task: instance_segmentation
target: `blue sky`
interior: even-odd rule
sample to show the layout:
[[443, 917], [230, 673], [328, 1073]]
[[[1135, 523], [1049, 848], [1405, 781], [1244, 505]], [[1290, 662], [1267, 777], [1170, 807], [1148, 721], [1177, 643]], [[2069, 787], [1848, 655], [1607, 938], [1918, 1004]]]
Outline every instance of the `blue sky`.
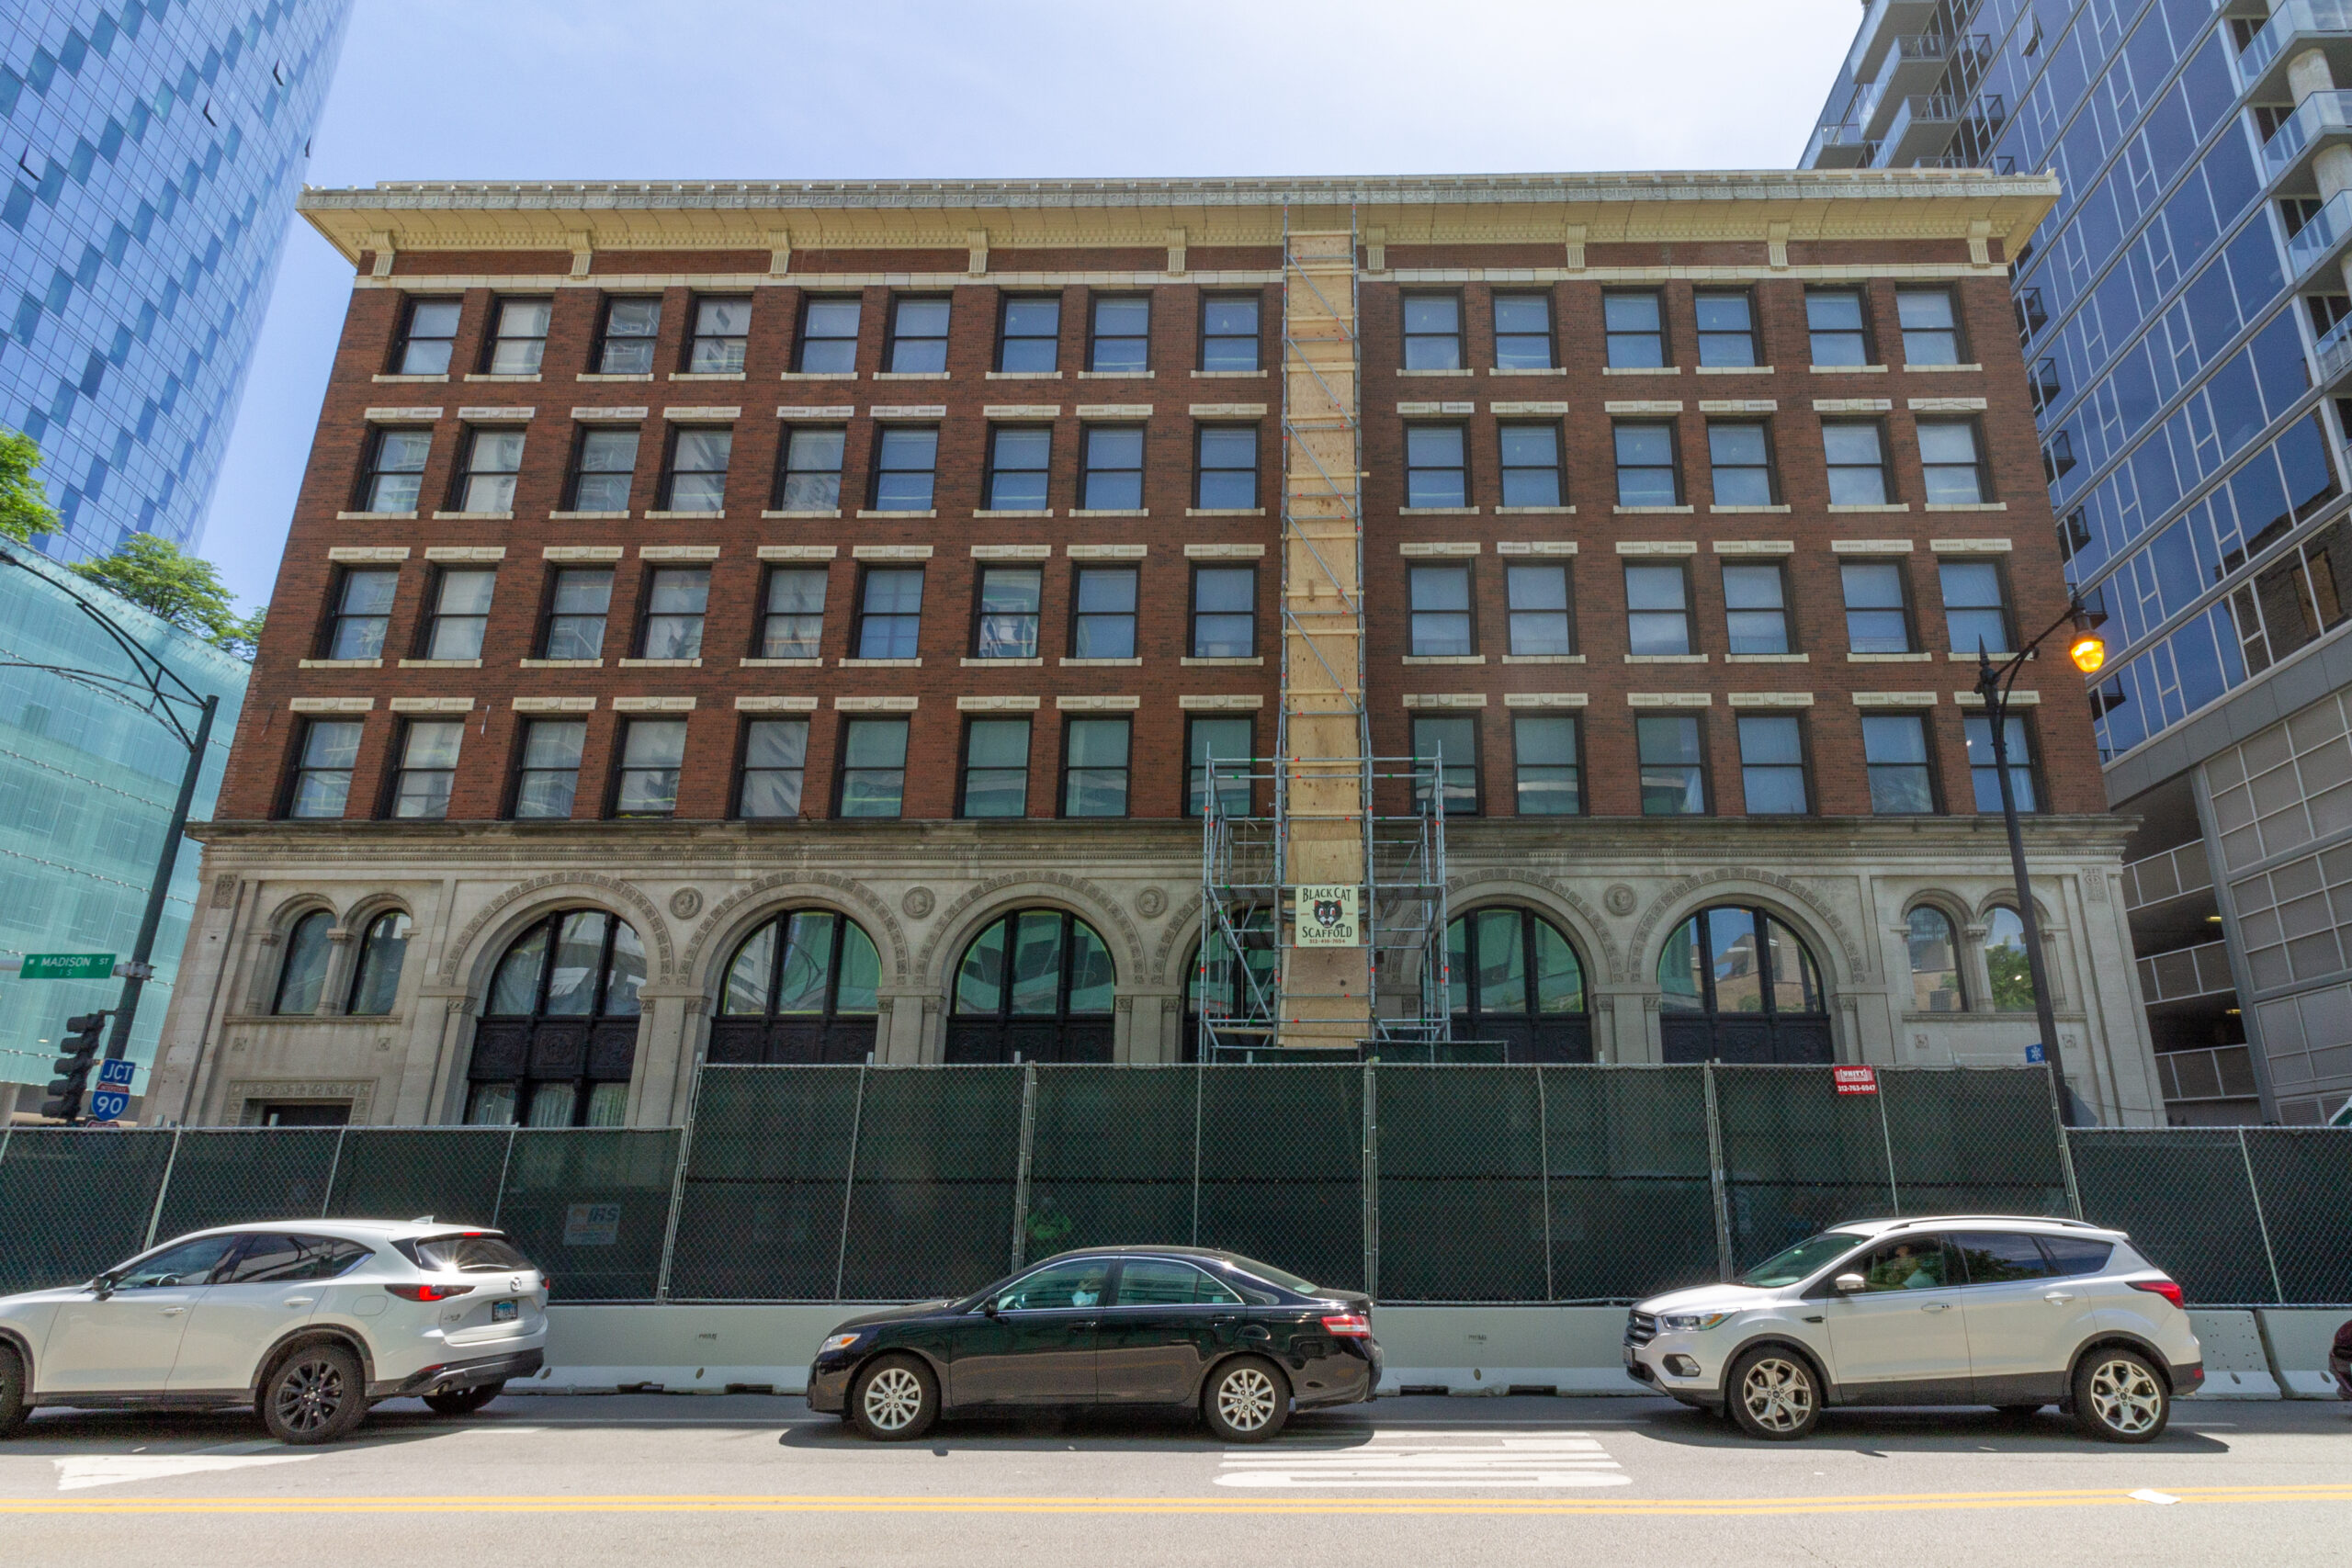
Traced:
[[[1458, 0], [1446, 7], [1385, 0], [1194, 0], [1175, 7], [1047, 0], [975, 5], [876, 0], [821, 6], [784, 0], [361, 0], [313, 150], [311, 184], [355, 186], [389, 179], [610, 179], [1163, 176], [1792, 166], [1861, 15], [1854, 0], [1685, 0], [1657, 6], [1583, 0]], [[300, 220], [292, 231], [202, 545], [233, 590], [252, 603], [268, 597], [349, 291], [349, 267]]]

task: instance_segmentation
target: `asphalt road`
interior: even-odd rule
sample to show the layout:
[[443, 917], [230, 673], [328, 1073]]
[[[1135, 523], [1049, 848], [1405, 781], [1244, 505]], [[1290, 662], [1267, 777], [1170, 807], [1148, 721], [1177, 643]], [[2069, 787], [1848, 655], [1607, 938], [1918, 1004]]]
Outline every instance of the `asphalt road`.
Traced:
[[1799, 1445], [1760, 1445], [1661, 1400], [1407, 1398], [1299, 1417], [1273, 1445], [1226, 1450], [1198, 1429], [1122, 1416], [944, 1425], [916, 1445], [868, 1445], [791, 1397], [545, 1396], [505, 1397], [469, 1420], [443, 1419], [407, 1401], [380, 1406], [353, 1442], [322, 1451], [279, 1448], [248, 1418], [43, 1413], [0, 1450], [0, 1559], [12, 1563], [250, 1568], [255, 1561], [406, 1563], [439, 1555], [545, 1563], [778, 1562], [814, 1565], [1344, 1562], [1351, 1568], [1427, 1568], [1430, 1564], [1894, 1564], [2343, 1563], [2352, 1559], [2352, 1404], [2220, 1402], [2185, 1405], [2157, 1445], [2122, 1449], [2087, 1441], [2052, 1411], [2021, 1423], [1982, 1411], [1830, 1413], [1816, 1436]]

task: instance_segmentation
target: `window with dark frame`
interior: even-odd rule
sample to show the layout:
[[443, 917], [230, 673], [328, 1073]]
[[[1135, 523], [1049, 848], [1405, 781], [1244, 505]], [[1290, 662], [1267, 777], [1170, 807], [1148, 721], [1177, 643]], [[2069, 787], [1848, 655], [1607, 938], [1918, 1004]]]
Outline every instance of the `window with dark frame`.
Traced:
[[1840, 568], [1849, 651], [1857, 653], [1908, 653], [1913, 651], [1902, 567], [1896, 561], [1841, 561]]
[[311, 719], [304, 723], [286, 816], [303, 819], [339, 818], [345, 815], [363, 729], [363, 721]]
[[843, 818], [896, 818], [903, 812], [909, 721], [901, 717], [859, 717], [844, 721], [840, 766], [838, 815]]
[[989, 435], [989, 456], [985, 485], [985, 509], [1001, 511], [1044, 511], [1047, 508], [1051, 436], [1050, 428], [991, 426]]
[[1617, 498], [1616, 505], [1630, 507], [1668, 507], [1680, 504], [1680, 491], [1673, 426], [1662, 423], [1620, 423], [1613, 426]]
[[1563, 714], [1522, 715], [1513, 716], [1515, 809], [1519, 816], [1573, 816], [1582, 814], [1577, 719]]
[[1667, 365], [1660, 295], [1655, 291], [1609, 291], [1603, 297], [1607, 367], [1613, 368], [1660, 368]]
[[430, 429], [379, 428], [374, 431], [368, 445], [368, 459], [360, 488], [362, 511], [383, 513], [415, 513], [431, 444]]
[[497, 301], [495, 325], [486, 367], [491, 375], [537, 376], [541, 372], [552, 307], [550, 299], [503, 299]]
[[1896, 294], [1897, 312], [1906, 366], [1956, 365], [1962, 363], [1962, 349], [1953, 297], [1949, 288], [1899, 288]]
[[1062, 815], [1067, 818], [1122, 818], [1127, 815], [1132, 722], [1128, 717], [1072, 717], [1065, 719]]
[[967, 725], [959, 815], [968, 818], [1018, 818], [1025, 816], [1032, 720], [1024, 717], [972, 717]]
[[1475, 652], [1471, 606], [1471, 570], [1467, 564], [1452, 563], [1438, 565], [1415, 565], [1408, 568], [1408, 655], [1415, 657], [1465, 657]]
[[1461, 300], [1459, 295], [1446, 294], [1407, 294], [1403, 300], [1404, 367], [1408, 370], [1457, 370], [1464, 367]]
[[1460, 424], [1415, 424], [1406, 426], [1406, 506], [1410, 509], [1462, 508], [1468, 506], [1464, 430]]
[[1807, 290], [1806, 303], [1811, 364], [1824, 367], [1854, 367], [1871, 364], [1861, 292], [1852, 288], [1816, 288]]
[[1498, 427], [1502, 505], [1506, 507], [1557, 507], [1563, 503], [1559, 427], [1555, 423], [1503, 424]]
[[[1994, 761], [1991, 721], [1985, 714], [1964, 715], [1964, 726], [1975, 809], [1982, 814], [2001, 812], [1999, 772]], [[2003, 737], [2014, 804], [2021, 815], [2039, 810], [2030, 728], [2024, 716], [2007, 715]]]
[[541, 658], [556, 660], [582, 660], [601, 659], [609, 610], [613, 578], [612, 568], [561, 568], [555, 572]]
[[876, 447], [874, 510], [884, 512], [918, 512], [933, 510], [938, 435], [936, 427], [891, 424], [881, 429]]
[[1546, 562], [1538, 564], [1510, 564], [1505, 570], [1508, 618], [1509, 653], [1522, 657], [1566, 657], [1574, 654], [1574, 624], [1568, 567], [1564, 563]]
[[745, 725], [741, 776], [738, 786], [737, 817], [748, 819], [795, 819], [801, 814], [809, 721], [805, 718], [752, 718]]
[[1805, 815], [1811, 810], [1800, 719], [1792, 715], [1747, 713], [1737, 716], [1745, 811], [1749, 815]]
[[1723, 568], [1728, 652], [1737, 655], [1782, 655], [1792, 651], [1784, 570], [1778, 561], [1727, 563]]
[[569, 819], [574, 813], [587, 722], [580, 719], [533, 718], [526, 722], [519, 756], [513, 817], [518, 819]]
[[1079, 659], [1131, 659], [1136, 655], [1137, 570], [1131, 567], [1081, 567], [1077, 570], [1073, 603], [1071, 657]]
[[381, 659], [390, 614], [397, 594], [398, 569], [344, 569], [322, 651], [322, 657], [335, 660]]
[[398, 374], [416, 376], [445, 376], [449, 372], [461, 311], [461, 300], [447, 299], [411, 299], [396, 362]]
[[466, 459], [459, 481], [456, 510], [470, 513], [512, 514], [514, 494], [524, 451], [525, 433], [519, 429], [469, 427], [466, 433]]
[[1713, 500], [1714, 506], [1764, 507], [1777, 503], [1766, 425], [1760, 423], [1711, 421], [1707, 425]]
[[981, 660], [1038, 658], [1042, 576], [1041, 567], [989, 565], [980, 569], [972, 656]]
[[1498, 293], [1493, 296], [1496, 367], [1504, 369], [1549, 369], [1555, 367], [1550, 296], [1544, 293]]
[[1931, 813], [1935, 810], [1932, 775], [1924, 715], [1901, 713], [1865, 713], [1861, 719], [1865, 764], [1873, 815], [1912, 815]]
[[1752, 367], [1758, 364], [1751, 299], [1745, 290], [1700, 290], [1693, 295], [1700, 365], [1703, 367]]
[[411, 719], [403, 727], [401, 757], [393, 785], [390, 816], [397, 819], [439, 820], [447, 818], [465, 726], [462, 720]]
[[701, 658], [710, 577], [708, 568], [657, 568], [650, 574], [640, 637], [640, 657], [650, 660], [688, 660]]
[[814, 659], [820, 658], [830, 574], [825, 567], [775, 566], [767, 573], [758, 656], [764, 659]]
[[1688, 715], [1642, 715], [1635, 719], [1640, 795], [1643, 816], [1707, 815], [1704, 759], [1700, 718]]
[[1951, 651], [1963, 653], [2007, 651], [2011, 640], [2000, 569], [1993, 561], [1944, 559], [1938, 563], [1941, 596], [1944, 605]]
[[996, 370], [1007, 375], [1050, 375], [1057, 369], [1060, 299], [1054, 296], [1008, 297], [1002, 304]]
[[1891, 501], [1883, 430], [1875, 422], [1825, 423], [1822, 428], [1831, 505], [1884, 505]]
[[1693, 652], [1687, 571], [1679, 561], [1657, 562], [1626, 562], [1623, 570], [1628, 610], [1628, 652], [1642, 657], [1684, 656]]
[[924, 575], [922, 569], [869, 567], [864, 570], [855, 637], [857, 659], [910, 659], [917, 658]]
[[1250, 658], [1254, 656], [1256, 568], [1245, 566], [1198, 566], [1193, 571], [1191, 657], [1202, 659]]
[[465, 1122], [480, 1125], [525, 1125], [535, 1128], [618, 1127], [625, 1124], [646, 967], [643, 943], [633, 928], [601, 910], [573, 908], [539, 919], [511, 943], [494, 972], [475, 1032]]
[[1210, 296], [1203, 298], [1201, 370], [1216, 372], [1257, 372], [1260, 368], [1260, 299], [1254, 296]]
[[1468, 716], [1415, 716], [1411, 724], [1413, 755], [1417, 761], [1416, 801], [1426, 801], [1433, 780], [1438, 784], [1444, 815], [1450, 818], [1479, 815], [1479, 766], [1477, 720]]
[[899, 297], [892, 301], [888, 358], [888, 372], [895, 374], [935, 374], [946, 371], [946, 350], [952, 302], [944, 299]]
[[689, 374], [740, 374], [743, 372], [752, 301], [744, 298], [706, 298], [697, 299], [687, 366]]
[[1201, 425], [1196, 433], [1196, 482], [1194, 506], [1203, 511], [1247, 511], [1258, 508], [1258, 431], [1255, 425]]
[[858, 299], [810, 299], [805, 303], [796, 350], [795, 370], [804, 375], [854, 376], [856, 357], [863, 303]]
[[1091, 302], [1089, 368], [1095, 373], [1140, 373], [1148, 368], [1150, 299], [1147, 296], [1095, 296]]
[[635, 718], [624, 722], [614, 801], [614, 815], [618, 818], [674, 816], [688, 724], [684, 718]]
[[1140, 511], [1143, 507], [1144, 429], [1136, 426], [1089, 426], [1083, 431], [1081, 489], [1081, 508], [1091, 511]]
[[669, 463], [663, 479], [661, 508], [671, 512], [713, 513], [723, 512], [727, 472], [731, 457], [732, 429], [728, 427], [682, 427], [673, 431]]
[[1928, 504], [1980, 504], [1987, 499], [1981, 446], [1974, 423], [1967, 420], [1938, 421], [1922, 420], [1917, 424], [1923, 474], [1925, 501]]
[[661, 321], [662, 300], [658, 298], [617, 298], [608, 300], [597, 361], [597, 373], [607, 375], [650, 376], [652, 371]]
[[625, 513], [630, 509], [634, 470], [639, 449], [639, 431], [635, 427], [595, 427], [582, 430], [577, 450], [569, 509], [581, 512]]
[[435, 661], [465, 661], [481, 660], [497, 574], [494, 569], [440, 568], [435, 588], [434, 604], [421, 656]]
[[1217, 764], [1216, 788], [1220, 813], [1227, 818], [1250, 815], [1253, 784], [1249, 775], [1254, 747], [1252, 720], [1247, 716], [1193, 715], [1188, 717], [1186, 749], [1188, 773], [1185, 816], [1197, 818], [1205, 813], [1209, 798], [1211, 762]]
[[838, 513], [841, 507], [842, 473], [845, 449], [845, 432], [840, 428], [795, 425], [789, 429], [782, 445], [782, 462], [777, 497], [777, 509], [788, 512]]

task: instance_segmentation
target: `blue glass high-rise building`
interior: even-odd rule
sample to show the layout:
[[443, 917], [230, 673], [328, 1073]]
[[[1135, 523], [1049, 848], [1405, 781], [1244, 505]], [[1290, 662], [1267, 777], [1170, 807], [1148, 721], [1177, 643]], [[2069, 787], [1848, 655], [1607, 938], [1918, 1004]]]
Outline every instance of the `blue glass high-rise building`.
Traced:
[[30, 433], [44, 448], [43, 476], [63, 526], [43, 547], [65, 559], [109, 552], [124, 536], [143, 530], [194, 547], [200, 531], [318, 118], [345, 30], [351, 0], [12, 0], [0, 25], [0, 423]]
[[2073, 582], [2107, 613], [2110, 661], [2091, 682], [2109, 802], [2143, 818], [2122, 884], [2172, 1121], [2323, 1121], [2352, 1102], [2352, 508], [2345, 443], [2352, 385], [2352, 4], [2345, 0], [1874, 0], [1864, 15], [1803, 161], [1808, 168], [1953, 166], [2059, 175], [2063, 197], [2008, 268], [2064, 554]]

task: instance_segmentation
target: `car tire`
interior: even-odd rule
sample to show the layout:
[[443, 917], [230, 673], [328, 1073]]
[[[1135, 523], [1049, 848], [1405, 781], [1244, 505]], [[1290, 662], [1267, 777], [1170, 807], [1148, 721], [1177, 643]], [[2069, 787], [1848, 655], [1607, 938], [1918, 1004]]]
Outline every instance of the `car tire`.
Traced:
[[258, 1404], [260, 1416], [271, 1435], [286, 1444], [302, 1446], [333, 1443], [350, 1434], [368, 1410], [363, 1371], [356, 1356], [345, 1347], [329, 1341], [298, 1347], [277, 1362], [263, 1381]]
[[2088, 1435], [2108, 1442], [2132, 1444], [2151, 1442], [2162, 1435], [2169, 1421], [2171, 1393], [2162, 1374], [2140, 1353], [2115, 1347], [2103, 1347], [2086, 1356], [2076, 1369], [2073, 1383], [2073, 1407], [2077, 1421]]
[[1769, 1440], [1793, 1441], [1808, 1436], [1818, 1423], [1822, 1402], [1820, 1382], [1809, 1360], [1786, 1346], [1764, 1345], [1745, 1351], [1732, 1364], [1726, 1382], [1726, 1404], [1735, 1426], [1748, 1436]]
[[909, 1441], [922, 1437], [937, 1419], [940, 1399], [938, 1380], [928, 1365], [916, 1357], [900, 1354], [882, 1357], [867, 1364], [851, 1380], [846, 1412], [851, 1425], [864, 1437], [877, 1441]]
[[1203, 1416], [1213, 1436], [1227, 1443], [1250, 1443], [1270, 1440], [1284, 1427], [1289, 1413], [1292, 1391], [1283, 1372], [1273, 1362], [1252, 1355], [1227, 1361], [1214, 1371], [1204, 1389], [1201, 1404]]
[[29, 1408], [25, 1364], [12, 1347], [0, 1343], [0, 1438], [10, 1437], [22, 1428], [29, 1416]]
[[506, 1384], [501, 1381], [454, 1391], [425, 1395], [423, 1402], [431, 1409], [445, 1416], [465, 1416], [476, 1412], [499, 1396]]

